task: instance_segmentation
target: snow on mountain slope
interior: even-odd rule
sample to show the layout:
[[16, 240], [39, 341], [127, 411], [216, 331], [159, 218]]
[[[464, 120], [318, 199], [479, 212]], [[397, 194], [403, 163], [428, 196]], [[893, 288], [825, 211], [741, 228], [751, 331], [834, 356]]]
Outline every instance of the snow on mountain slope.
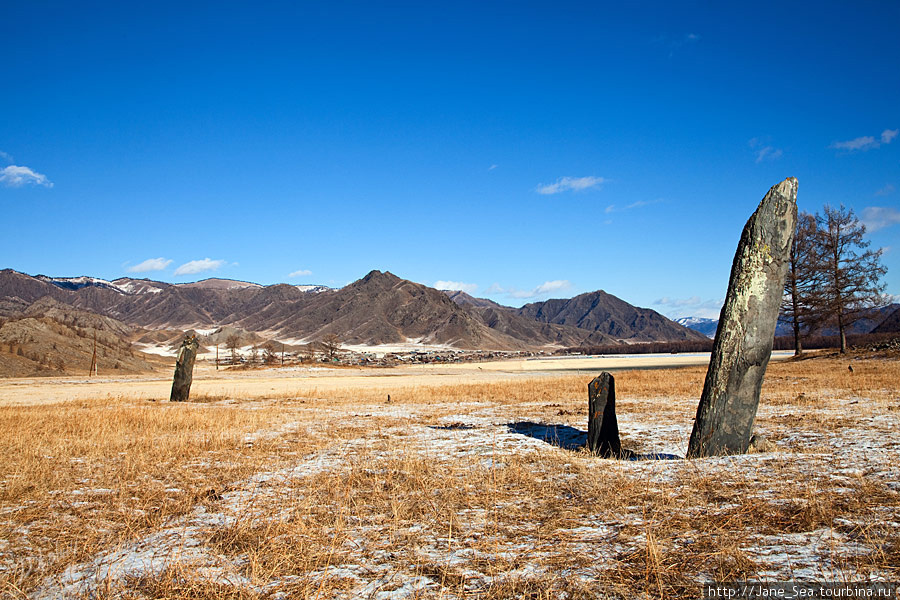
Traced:
[[50, 277], [43, 275], [37, 275], [35, 278], [63, 289], [74, 291], [87, 287], [99, 287], [113, 290], [117, 292], [125, 294], [130, 293], [112, 282], [98, 278], [85, 276], [75, 277]]
[[718, 325], [718, 320], [714, 319], [695, 317], [682, 317], [682, 318], [673, 319], [676, 323], [697, 331], [710, 338], [714, 338]]

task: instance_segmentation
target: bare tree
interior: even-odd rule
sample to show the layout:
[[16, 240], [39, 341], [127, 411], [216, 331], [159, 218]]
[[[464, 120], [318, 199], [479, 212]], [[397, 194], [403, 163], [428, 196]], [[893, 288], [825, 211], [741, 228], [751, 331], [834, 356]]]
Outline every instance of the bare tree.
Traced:
[[237, 350], [240, 346], [240, 341], [239, 337], [235, 334], [230, 334], [226, 339], [225, 347], [231, 352], [231, 363], [235, 364], [237, 360]]
[[300, 363], [308, 362], [313, 362], [315, 355], [314, 347], [312, 343], [308, 344], [299, 351]]
[[845, 329], [874, 309], [887, 304], [884, 294], [885, 286], [881, 280], [887, 270], [881, 263], [882, 250], [866, 250], [871, 243], [863, 238], [866, 230], [853, 212], [842, 205], [837, 209], [825, 205], [823, 215], [817, 215], [818, 233], [817, 237], [824, 275], [821, 288], [822, 306], [828, 316], [836, 320], [840, 337], [840, 352], [845, 353], [847, 349]]
[[270, 345], [264, 346], [263, 356], [263, 360], [265, 364], [270, 365], [275, 364], [280, 360], [277, 354]]
[[821, 291], [823, 275], [816, 217], [803, 211], [798, 217], [797, 225], [789, 256], [789, 268], [784, 287], [784, 296], [781, 309], [782, 317], [790, 323], [793, 331], [795, 355], [799, 356], [803, 353], [802, 342], [802, 333], [813, 330], [821, 318]]
[[336, 334], [332, 333], [327, 335], [320, 340], [324, 353], [328, 358], [333, 360], [336, 357], [337, 353], [340, 349], [340, 339]]

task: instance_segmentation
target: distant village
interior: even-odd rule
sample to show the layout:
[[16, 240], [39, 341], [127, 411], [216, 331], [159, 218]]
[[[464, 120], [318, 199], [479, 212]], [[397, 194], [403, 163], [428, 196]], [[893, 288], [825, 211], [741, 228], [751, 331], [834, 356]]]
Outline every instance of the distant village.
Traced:
[[312, 349], [278, 352], [268, 348], [254, 348], [247, 354], [227, 355], [214, 360], [218, 367], [241, 369], [252, 368], [309, 365], [389, 367], [407, 364], [445, 364], [483, 362], [510, 359], [552, 356], [550, 351], [494, 351], [449, 349], [445, 350], [416, 350], [389, 352], [361, 352], [343, 349], [329, 351]]

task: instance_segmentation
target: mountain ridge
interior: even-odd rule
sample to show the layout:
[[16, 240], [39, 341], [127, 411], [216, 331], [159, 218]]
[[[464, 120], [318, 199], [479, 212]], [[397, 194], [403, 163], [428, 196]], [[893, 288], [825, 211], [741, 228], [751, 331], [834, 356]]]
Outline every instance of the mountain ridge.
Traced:
[[690, 339], [697, 334], [648, 309], [638, 308], [601, 290], [569, 298], [528, 304], [518, 309], [460, 292], [445, 292], [401, 278], [388, 271], [372, 270], [362, 278], [340, 289], [284, 284], [265, 285], [214, 278], [183, 284], [176, 284], [124, 277], [109, 281], [84, 276], [77, 278], [35, 277], [9, 269], [0, 270], [0, 314], [19, 312], [45, 296], [78, 310], [90, 311], [137, 327], [153, 329], [209, 328], [230, 325], [287, 339], [313, 341], [334, 334], [347, 344], [372, 345], [416, 342], [470, 349], [516, 350], [614, 343]]

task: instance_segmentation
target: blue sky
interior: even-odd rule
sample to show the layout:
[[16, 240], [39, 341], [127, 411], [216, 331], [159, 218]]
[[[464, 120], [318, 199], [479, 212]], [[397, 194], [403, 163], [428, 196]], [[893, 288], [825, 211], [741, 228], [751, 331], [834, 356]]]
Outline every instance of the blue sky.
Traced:
[[342, 285], [378, 268], [429, 285], [452, 286], [511, 305], [600, 289], [671, 316], [716, 316], [741, 228], [768, 188], [790, 175], [799, 178], [799, 208], [812, 212], [844, 202], [869, 224], [872, 246], [886, 248], [888, 293], [900, 294], [900, 39], [900, 3], [553, 2], [267, 3], [80, 3], [35, 1], [5, 4], [0, 25], [0, 51], [5, 58], [0, 99], [0, 265], [33, 274], [147, 277], [176, 283], [216, 276], [259, 282]]

